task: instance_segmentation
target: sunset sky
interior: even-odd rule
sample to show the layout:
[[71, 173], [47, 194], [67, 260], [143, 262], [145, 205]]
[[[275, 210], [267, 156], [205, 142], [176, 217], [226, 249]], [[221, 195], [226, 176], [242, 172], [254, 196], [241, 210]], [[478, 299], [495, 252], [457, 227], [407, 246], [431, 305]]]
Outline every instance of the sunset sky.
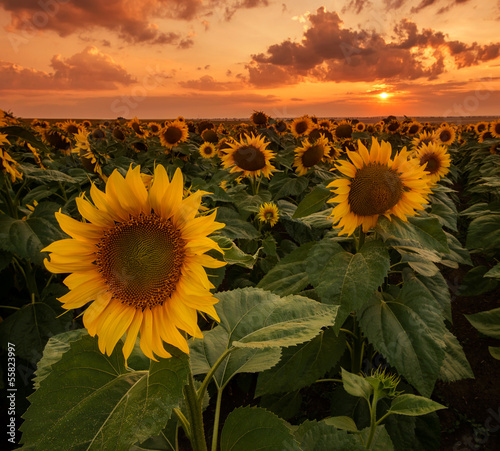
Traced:
[[321, 117], [414, 116], [500, 116], [500, 1], [468, 0], [343, 0], [335, 1], [229, 0], [0, 0], [0, 108], [20, 117], [37, 118], [112, 119], [118, 117], [147, 119], [186, 118], [249, 118], [253, 111], [262, 111], [273, 117], [296, 117], [305, 114]]

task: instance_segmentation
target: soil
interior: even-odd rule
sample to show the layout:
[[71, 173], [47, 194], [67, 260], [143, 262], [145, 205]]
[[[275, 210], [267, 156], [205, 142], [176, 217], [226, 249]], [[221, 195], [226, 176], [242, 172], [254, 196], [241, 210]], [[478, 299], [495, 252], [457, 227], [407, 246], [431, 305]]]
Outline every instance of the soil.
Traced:
[[500, 371], [500, 361], [494, 359], [489, 353], [488, 346], [500, 346], [499, 341], [480, 334], [469, 322], [464, 315], [485, 311], [500, 307], [500, 295], [497, 291], [478, 296], [464, 297], [457, 295], [456, 288], [469, 268], [458, 268], [460, 269], [445, 272], [444, 276], [449, 281], [452, 300], [452, 313], [453, 323], [451, 330], [458, 339], [462, 346], [474, 374], [474, 379], [461, 380], [451, 383], [437, 382], [433, 398], [449, 408], [438, 412], [441, 422], [441, 451], [496, 450], [500, 449], [500, 388], [498, 383]]

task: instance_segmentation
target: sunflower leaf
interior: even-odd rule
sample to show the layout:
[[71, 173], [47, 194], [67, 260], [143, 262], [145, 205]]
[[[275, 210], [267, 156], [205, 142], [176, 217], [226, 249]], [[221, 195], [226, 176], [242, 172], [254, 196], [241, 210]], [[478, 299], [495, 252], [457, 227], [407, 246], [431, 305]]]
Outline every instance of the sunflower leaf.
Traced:
[[380, 296], [370, 298], [370, 302], [359, 312], [359, 319], [363, 332], [376, 350], [382, 354], [392, 366], [425, 396], [430, 396], [444, 359], [446, 346], [443, 337], [447, 331], [443, 320], [442, 307], [434, 297], [429, 295], [429, 289], [415, 277], [406, 277], [402, 288], [396, 298], [384, 299]]
[[162, 430], [175, 407], [179, 406], [182, 399], [182, 391], [189, 375], [188, 356], [169, 346], [172, 357], [151, 363], [149, 371], [126, 371], [120, 342], [111, 355], [107, 356], [100, 353], [95, 339], [87, 335], [71, 343], [68, 351], [63, 354], [60, 360], [53, 364], [51, 373], [41, 381], [38, 389], [29, 398], [31, 405], [23, 417], [25, 421], [21, 427], [24, 449], [74, 449], [76, 444], [88, 450], [97, 449], [129, 450], [134, 443], [144, 441]]
[[299, 204], [292, 217], [294, 219], [301, 218], [317, 212], [322, 208], [328, 198], [332, 196], [332, 192], [328, 189], [322, 186], [317, 186], [310, 192], [309, 192]]
[[310, 281], [315, 288], [323, 303], [336, 305], [340, 305], [338, 319], [334, 327], [338, 331], [351, 311], [358, 311], [374, 295], [386, 276], [390, 265], [389, 256], [385, 244], [379, 241], [367, 241], [357, 254], [352, 254], [345, 251], [338, 243], [331, 239], [323, 239], [310, 253], [306, 266]]
[[240, 407], [230, 413], [225, 422], [221, 435], [220, 450], [225, 451], [237, 449], [241, 451], [252, 451], [256, 449], [265, 449], [271, 451], [300, 451], [301, 449], [298, 444], [294, 439], [291, 426], [286, 422], [274, 414], [262, 408], [254, 407]]
[[246, 288], [220, 293], [216, 295], [220, 302], [214, 306], [221, 320], [220, 326], [227, 331], [229, 345], [237, 347], [259, 348], [292, 346], [309, 340], [318, 335], [323, 327], [333, 325], [338, 307], [325, 305], [304, 297], [295, 295], [281, 297], [267, 291], [256, 288]]
[[309, 242], [295, 249], [287, 255], [263, 277], [257, 286], [275, 293], [282, 296], [298, 293], [309, 285], [309, 280], [307, 272], [307, 257], [310, 251], [317, 243]]

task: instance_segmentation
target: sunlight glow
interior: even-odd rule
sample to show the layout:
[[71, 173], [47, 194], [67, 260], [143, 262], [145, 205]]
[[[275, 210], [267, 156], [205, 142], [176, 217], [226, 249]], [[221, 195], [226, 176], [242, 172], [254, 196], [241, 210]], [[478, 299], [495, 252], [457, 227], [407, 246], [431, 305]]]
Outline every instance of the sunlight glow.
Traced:
[[382, 99], [385, 99], [389, 97], [389, 94], [385, 92], [383, 92], [377, 95]]

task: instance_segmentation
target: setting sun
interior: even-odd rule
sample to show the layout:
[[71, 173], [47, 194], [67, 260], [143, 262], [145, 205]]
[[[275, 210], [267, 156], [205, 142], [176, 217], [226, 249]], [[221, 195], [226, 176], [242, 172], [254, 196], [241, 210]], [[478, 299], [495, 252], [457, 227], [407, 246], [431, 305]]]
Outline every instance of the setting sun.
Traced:
[[385, 99], [389, 97], [389, 94], [385, 92], [383, 92], [378, 95], [381, 99]]

